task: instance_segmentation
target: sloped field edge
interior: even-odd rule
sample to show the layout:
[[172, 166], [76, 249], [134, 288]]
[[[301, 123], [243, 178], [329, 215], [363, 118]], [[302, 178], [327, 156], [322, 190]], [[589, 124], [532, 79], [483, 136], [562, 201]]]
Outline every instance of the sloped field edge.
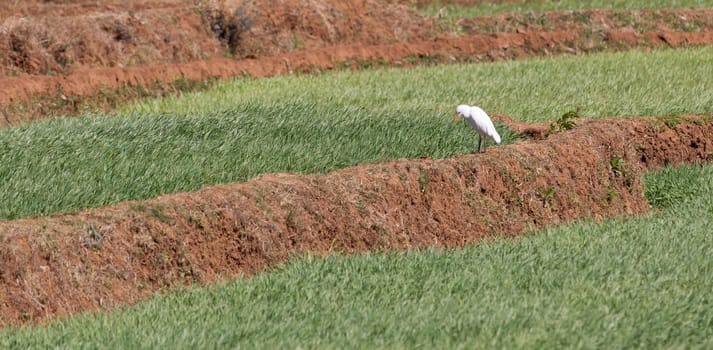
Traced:
[[700, 116], [628, 119], [578, 120], [575, 129], [550, 135], [542, 140], [530, 140], [507, 146], [490, 148], [486, 153], [460, 156], [443, 160], [404, 160], [353, 167], [324, 175], [269, 174], [241, 184], [208, 187], [196, 192], [167, 195], [155, 199], [84, 211], [79, 214], [0, 222], [0, 319], [3, 325], [13, 325], [134, 303], [157, 293], [196, 283], [205, 284], [259, 271], [306, 251], [319, 254], [411, 249], [426, 247], [458, 247], [490, 237], [520, 235], [544, 225], [554, 225], [581, 218], [603, 218], [647, 213], [649, 207], [642, 188], [642, 172], [662, 165], [713, 161], [713, 115]]
[[511, 33], [477, 34], [385, 45], [344, 45], [290, 52], [275, 56], [236, 60], [225, 57], [179, 64], [152, 65], [118, 68], [84, 68], [76, 70], [66, 76], [37, 75], [0, 78], [0, 127], [14, 126], [57, 114], [75, 114], [85, 110], [108, 109], [129, 99], [146, 96], [162, 96], [168, 91], [191, 91], [202, 82], [245, 76], [257, 78], [291, 74], [314, 73], [337, 69], [358, 69], [380, 66], [408, 67], [423, 64], [445, 64], [449, 63], [495, 61], [549, 55], [575, 54], [613, 49], [618, 50], [638, 48], [703, 46], [713, 44], [713, 32], [657, 32], [637, 33], [612, 29], [600, 35], [596, 45], [592, 46], [590, 34], [566, 31]]

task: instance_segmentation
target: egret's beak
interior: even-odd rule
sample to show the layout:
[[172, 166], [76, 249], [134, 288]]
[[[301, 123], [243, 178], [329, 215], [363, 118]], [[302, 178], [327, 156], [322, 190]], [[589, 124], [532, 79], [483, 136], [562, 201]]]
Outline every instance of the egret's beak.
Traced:
[[454, 117], [453, 122], [454, 124], [457, 123], [459, 115], [456, 113]]

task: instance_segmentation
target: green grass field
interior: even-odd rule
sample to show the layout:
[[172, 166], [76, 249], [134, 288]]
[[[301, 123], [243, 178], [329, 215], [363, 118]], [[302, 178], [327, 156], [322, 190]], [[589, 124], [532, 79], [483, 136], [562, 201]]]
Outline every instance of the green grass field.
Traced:
[[499, 3], [491, 2], [493, 3], [485, 2], [481, 4], [470, 6], [444, 5], [433, 5], [419, 11], [422, 15], [433, 16], [440, 10], [445, 8], [449, 16], [460, 17], [468, 17], [481, 16], [507, 12], [523, 13], [528, 12], [560, 11], [565, 10], [618, 9], [653, 9], [676, 8], [708, 8], [713, 7], [713, 1], [709, 0], [676, 0], [672, 1], [660, 0], [647, 1], [643, 0], [616, 0], [612, 1], [602, 0], [585, 1], [577, 0], [559, 0], [557, 1], [504, 1]]
[[[646, 53], [639, 51], [471, 65], [457, 65], [409, 69], [383, 69], [365, 72], [338, 72], [315, 76], [279, 77], [259, 80], [241, 79], [216, 86], [212, 90], [137, 104], [120, 111], [118, 116], [87, 116], [32, 124], [0, 131], [0, 220], [75, 211], [124, 201], [150, 198], [161, 194], [194, 190], [207, 185], [241, 181], [268, 172], [324, 172], [362, 163], [426, 155], [436, 159], [474, 150], [476, 135], [463, 123], [454, 126], [451, 122], [455, 106], [460, 103], [477, 104], [491, 113], [504, 113], [525, 121], [548, 121], [576, 107], [584, 117], [632, 115], [672, 115], [713, 111], [713, 47], [684, 50], [663, 50]], [[504, 143], [514, 140], [503, 129]]]
[[[525, 237], [484, 242], [461, 250], [399, 252], [318, 258], [307, 256], [249, 278], [214, 286], [170, 293], [125, 309], [52, 321], [47, 326], [0, 330], [0, 349], [148, 349], [299, 348], [713, 348], [713, 234], [713, 166], [693, 165], [646, 175], [646, 196], [655, 209], [645, 217], [612, 219], [601, 223], [586, 221], [541, 230]], [[247, 179], [266, 172], [325, 172], [356, 164], [427, 155], [436, 159], [472, 151], [476, 138], [464, 123], [454, 126], [450, 120], [458, 103], [477, 104], [492, 114], [507, 114], [526, 122], [546, 122], [578, 107], [583, 117], [675, 115], [713, 111], [713, 47], [678, 50], [636, 51], [494, 63], [330, 73], [319, 75], [234, 80], [205, 91], [130, 105], [112, 115], [88, 115], [0, 130], [0, 220], [55, 214]], [[448, 17], [469, 17], [506, 11], [523, 12], [602, 8], [713, 7], [713, 1], [581, 1], [563, 0], [446, 8]], [[436, 5], [422, 12], [431, 16], [442, 8]], [[505, 144], [515, 139], [505, 131]]]
[[425, 115], [429, 118], [448, 118], [458, 103], [476, 104], [491, 113], [507, 114], [527, 122], [541, 122], [553, 120], [568, 110], [578, 108], [584, 117], [639, 116], [708, 112], [713, 111], [713, 83], [709, 77], [713, 76], [713, 47], [677, 50], [664, 49], [647, 52], [637, 50], [620, 53], [603, 53], [585, 56], [544, 58], [491, 63], [452, 65], [406, 69], [393, 68], [359, 72], [339, 72], [313, 76], [287, 76], [256, 80], [241, 79], [218, 86], [208, 91], [188, 94], [178, 97], [151, 100], [125, 108], [120, 113], [127, 116], [134, 113], [152, 115], [161, 113], [192, 116], [256, 105], [270, 108], [280, 113], [262, 113], [259, 117], [271, 118], [295, 118], [288, 106], [292, 104], [319, 106], [336, 117], [343, 117], [341, 111], [327, 111], [339, 108], [349, 108], [348, 113], [353, 116], [363, 109], [377, 115], [406, 114]]
[[713, 250], [713, 166], [687, 166], [647, 175], [647, 197], [661, 209], [643, 217], [614, 219], [603, 223], [582, 222], [544, 230], [519, 239], [504, 239], [472, 246], [462, 250], [372, 254], [351, 257], [305, 258], [254, 277], [208, 288], [197, 288], [160, 297], [118, 312], [89, 315], [54, 322], [48, 327], [4, 331], [0, 336], [0, 347], [11, 349], [46, 348], [148, 349], [283, 348], [584, 348], [702, 349], [713, 347], [713, 261], [710, 257]]

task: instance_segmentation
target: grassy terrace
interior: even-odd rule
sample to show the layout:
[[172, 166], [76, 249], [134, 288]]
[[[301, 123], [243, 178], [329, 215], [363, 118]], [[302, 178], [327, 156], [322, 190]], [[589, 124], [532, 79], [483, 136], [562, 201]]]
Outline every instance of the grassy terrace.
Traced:
[[481, 16], [507, 12], [523, 13], [528, 12], [560, 11], [567, 10], [616, 9], [628, 10], [633, 9], [652, 9], [675, 8], [708, 8], [713, 7], [713, 1], [709, 0], [676, 0], [672, 1], [660, 0], [647, 1], [645, 0], [615, 0], [611, 1], [603, 0], [584, 1], [578, 0], [561, 0], [557, 1], [503, 1], [502, 3], [488, 2], [484, 2], [478, 5], [468, 6], [446, 5], [433, 5], [419, 11], [424, 15], [432, 16], [445, 7], [449, 16], [459, 17], [463, 18], [468, 17]]
[[[0, 349], [56, 348], [90, 349], [302, 348], [713, 348], [713, 234], [713, 166], [687, 166], [646, 176], [646, 195], [657, 210], [642, 218], [618, 218], [603, 223], [583, 222], [542, 230], [524, 238], [486, 242], [461, 250], [408, 252], [320, 258], [306, 257], [252, 277], [206, 288], [195, 288], [158, 297], [126, 309], [59, 320], [43, 327], [0, 330]], [[266, 172], [325, 172], [360, 163], [426, 155], [437, 159], [471, 151], [476, 140], [467, 125], [449, 123], [456, 103], [475, 103], [494, 114], [507, 114], [527, 122], [549, 121], [576, 107], [584, 117], [671, 115], [713, 111], [713, 47], [684, 50], [637, 51], [495, 63], [361, 72], [335, 72], [317, 76], [280, 77], [258, 80], [242, 79], [220, 84], [211, 90], [131, 105], [113, 115], [89, 115], [0, 130], [0, 220], [55, 214], [197, 188], [212, 184], [243, 181]], [[447, 18], [486, 15], [505, 11], [522, 12], [602, 8], [613, 9], [684, 7], [713, 7], [713, 1], [583, 1], [564, 0], [464, 7], [445, 6]], [[443, 6], [433, 6], [422, 12], [432, 16]], [[505, 132], [505, 143], [514, 139]]]
[[120, 114], [197, 116], [254, 105], [266, 108], [265, 112], [286, 112], [257, 115], [264, 118], [295, 119], [301, 111], [292, 112], [290, 104], [304, 104], [325, 108], [323, 112], [338, 118], [356, 118], [362, 109], [382, 119], [392, 114], [431, 118], [450, 118], [456, 104], [464, 102], [478, 105], [492, 113], [508, 114], [528, 122], [542, 122], [554, 119], [567, 110], [579, 107], [583, 116], [592, 117], [661, 115], [713, 111], [713, 84], [708, 77], [713, 76], [713, 48], [704, 47], [685, 50], [630, 51], [622, 53], [606, 53], [573, 57], [536, 58], [531, 60], [399, 69], [379, 69], [374, 71], [329, 73], [317, 76], [280, 77], [257, 80], [237, 80], [208, 91], [171, 98], [151, 100], [122, 110]]
[[[242, 181], [266, 172], [325, 172], [356, 164], [423, 155], [440, 158], [473, 151], [476, 137], [465, 123], [454, 126], [450, 121], [457, 103], [477, 104], [492, 113], [504, 113], [526, 121], [547, 121], [579, 106], [584, 117], [631, 115], [662, 115], [713, 112], [713, 47], [684, 50], [664, 50], [647, 53], [636, 51], [623, 53], [472, 65], [458, 65], [410, 69], [386, 69], [369, 72], [342, 72], [313, 76], [282, 77], [260, 80], [235, 80], [204, 92], [145, 102], [120, 111], [119, 116], [92, 115], [33, 124], [0, 131], [0, 220], [67, 212], [129, 200], [151, 198], [160, 194], [194, 190], [206, 185]], [[513, 140], [504, 132], [506, 143]]]
[[713, 348], [713, 259], [709, 259], [713, 246], [713, 166], [689, 166], [647, 175], [647, 195], [652, 203], [663, 210], [644, 217], [616, 219], [599, 224], [584, 222], [548, 229], [517, 240], [500, 240], [453, 251], [433, 251], [362, 255], [348, 258], [335, 257], [300, 260], [250, 279], [167, 295], [115, 313], [102, 313], [54, 322], [48, 327], [4, 331], [0, 336], [1, 348], [152, 348], [188, 349], [203, 348], [554, 348]]

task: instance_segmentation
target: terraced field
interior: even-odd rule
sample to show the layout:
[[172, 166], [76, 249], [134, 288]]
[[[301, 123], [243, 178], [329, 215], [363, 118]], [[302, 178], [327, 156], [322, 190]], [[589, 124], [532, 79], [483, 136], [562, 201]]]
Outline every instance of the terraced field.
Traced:
[[[146, 1], [3, 5], [3, 120], [0, 138], [0, 317], [3, 348], [423, 347], [579, 347], [705, 348], [713, 345], [712, 278], [710, 220], [713, 216], [713, 51], [713, 5], [698, 0], [663, 9], [660, 4], [551, 2], [524, 4], [367, 1], [282, 1], [270, 7], [231, 1], [209, 3]], [[451, 123], [456, 104], [478, 104], [492, 115], [505, 141], [481, 154], [473, 153], [476, 137], [468, 125]], [[69, 40], [60, 33], [81, 28], [86, 36]], [[51, 23], [61, 29], [41, 32], [37, 23]], [[52, 20], [73, 12], [73, 22]]]

